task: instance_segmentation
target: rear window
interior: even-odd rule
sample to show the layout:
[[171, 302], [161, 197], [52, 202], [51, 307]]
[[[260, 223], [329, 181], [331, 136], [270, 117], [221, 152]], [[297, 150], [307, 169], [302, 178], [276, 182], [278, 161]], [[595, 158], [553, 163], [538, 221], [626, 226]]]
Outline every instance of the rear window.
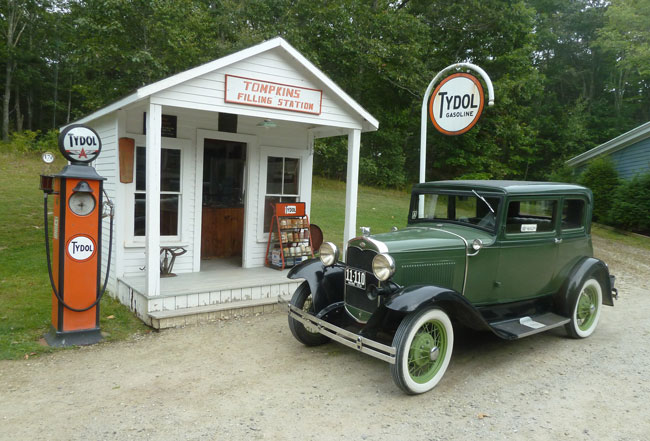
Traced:
[[576, 229], [584, 227], [585, 221], [585, 201], [581, 199], [565, 199], [563, 203], [562, 216], [562, 221], [561, 225], [563, 230]]

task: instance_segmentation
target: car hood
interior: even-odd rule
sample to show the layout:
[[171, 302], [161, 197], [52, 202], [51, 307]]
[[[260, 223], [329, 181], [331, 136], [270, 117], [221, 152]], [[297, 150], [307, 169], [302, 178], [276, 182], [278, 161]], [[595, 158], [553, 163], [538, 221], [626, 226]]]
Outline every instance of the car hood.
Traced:
[[370, 239], [379, 243], [384, 244], [387, 249], [385, 250], [378, 249], [379, 252], [386, 251], [390, 253], [397, 253], [405, 251], [416, 251], [436, 249], [438, 250], [466, 248], [466, 242], [471, 244], [474, 239], [481, 239], [485, 245], [493, 242], [493, 236], [478, 229], [452, 225], [436, 226], [413, 226], [400, 230], [388, 233], [372, 235]]

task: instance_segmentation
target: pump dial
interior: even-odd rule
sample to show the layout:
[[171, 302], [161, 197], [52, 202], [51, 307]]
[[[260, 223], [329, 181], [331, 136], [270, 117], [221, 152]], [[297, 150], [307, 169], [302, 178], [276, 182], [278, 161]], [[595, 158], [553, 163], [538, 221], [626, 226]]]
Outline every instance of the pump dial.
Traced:
[[70, 210], [75, 214], [79, 216], [85, 216], [91, 213], [94, 209], [96, 204], [95, 199], [90, 193], [82, 192], [73, 193], [70, 197], [69, 204]]

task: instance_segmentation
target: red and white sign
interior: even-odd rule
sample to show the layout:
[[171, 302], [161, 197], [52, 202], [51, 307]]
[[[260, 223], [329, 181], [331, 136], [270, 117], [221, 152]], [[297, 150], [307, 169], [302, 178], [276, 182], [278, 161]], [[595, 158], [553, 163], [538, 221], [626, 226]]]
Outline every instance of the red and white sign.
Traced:
[[313, 89], [253, 79], [230, 75], [225, 75], [225, 102], [292, 111], [320, 115], [322, 102], [322, 91]]
[[94, 161], [100, 153], [102, 145], [101, 140], [97, 132], [92, 128], [79, 124], [75, 124], [67, 127], [59, 134], [58, 142], [59, 148], [64, 157], [74, 164], [87, 163]]
[[442, 133], [449, 135], [458, 135], [466, 132], [474, 126], [480, 117], [484, 104], [484, 95], [482, 85], [474, 76], [464, 73], [456, 73], [444, 79], [435, 89], [429, 107], [429, 113], [434, 126]]
[[93, 256], [95, 252], [95, 244], [92, 238], [84, 235], [78, 235], [70, 239], [67, 246], [67, 252], [70, 257], [75, 260], [79, 261], [83, 261], [87, 260]]

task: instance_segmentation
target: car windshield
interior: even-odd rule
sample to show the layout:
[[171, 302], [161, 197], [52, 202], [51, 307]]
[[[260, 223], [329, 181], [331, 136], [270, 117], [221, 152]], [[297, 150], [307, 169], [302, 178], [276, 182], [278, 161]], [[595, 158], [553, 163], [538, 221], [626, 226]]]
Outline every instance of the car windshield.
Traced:
[[424, 222], [450, 222], [470, 225], [494, 232], [496, 224], [496, 216], [500, 202], [500, 198], [473, 191], [465, 193], [431, 192], [416, 193], [412, 195], [409, 224]]

